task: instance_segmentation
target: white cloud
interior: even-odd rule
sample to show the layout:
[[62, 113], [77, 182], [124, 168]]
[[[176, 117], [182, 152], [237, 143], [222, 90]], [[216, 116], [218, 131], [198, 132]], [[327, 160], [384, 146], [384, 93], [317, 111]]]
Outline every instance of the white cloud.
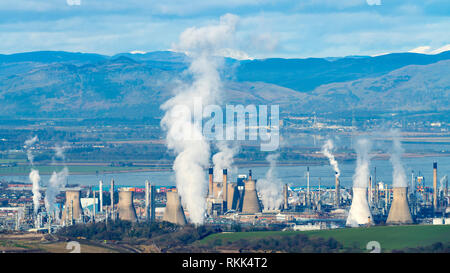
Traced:
[[71, 6], [77, 5], [77, 6], [81, 5], [81, 0], [66, 0], [67, 4]]
[[381, 5], [381, 0], [366, 0], [367, 4], [371, 6], [376, 5]]

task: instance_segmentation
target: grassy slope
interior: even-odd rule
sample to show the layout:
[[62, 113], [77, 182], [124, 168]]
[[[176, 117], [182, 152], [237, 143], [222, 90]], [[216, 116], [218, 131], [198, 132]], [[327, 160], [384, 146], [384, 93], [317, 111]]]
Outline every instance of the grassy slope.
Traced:
[[382, 226], [367, 228], [349, 228], [332, 230], [310, 231], [288, 231], [284, 232], [280, 231], [270, 232], [250, 232], [228, 233], [214, 234], [205, 238], [198, 243], [205, 244], [213, 241], [219, 239], [223, 241], [235, 241], [241, 239], [251, 240], [254, 239], [260, 239], [271, 236], [291, 236], [299, 233], [311, 236], [327, 238], [332, 237], [339, 241], [346, 247], [355, 246], [365, 250], [368, 242], [373, 241], [378, 241], [382, 249], [387, 251], [409, 247], [427, 246], [437, 242], [450, 242], [450, 225], [413, 225], [409, 226]]

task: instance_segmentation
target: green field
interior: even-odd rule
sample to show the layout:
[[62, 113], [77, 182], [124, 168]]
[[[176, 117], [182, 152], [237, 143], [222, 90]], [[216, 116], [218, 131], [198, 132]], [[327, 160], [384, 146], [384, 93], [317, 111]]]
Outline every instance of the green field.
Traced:
[[198, 242], [200, 244], [207, 244], [217, 240], [222, 240], [222, 245], [226, 245], [227, 241], [236, 241], [241, 239], [254, 240], [270, 237], [291, 236], [299, 233], [314, 237], [321, 237], [326, 239], [332, 237], [344, 245], [344, 247], [354, 247], [366, 251], [366, 246], [368, 242], [373, 241], [379, 242], [381, 246], [382, 252], [388, 252], [395, 249], [413, 248], [423, 246], [428, 246], [437, 242], [450, 243], [450, 225], [411, 225], [407, 226], [382, 226], [366, 228], [347, 228], [330, 230], [308, 231], [273, 231], [251, 232], [220, 233], [211, 235]]

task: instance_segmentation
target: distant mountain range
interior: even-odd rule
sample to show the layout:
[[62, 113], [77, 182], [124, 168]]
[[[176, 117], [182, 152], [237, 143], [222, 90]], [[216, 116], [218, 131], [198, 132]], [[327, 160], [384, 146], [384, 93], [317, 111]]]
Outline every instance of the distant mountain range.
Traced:
[[[399, 111], [450, 111], [450, 51], [435, 55], [408, 53], [398, 53], [372, 57], [366, 56], [335, 58], [280, 59], [246, 60], [242, 61], [227, 59], [221, 73], [224, 80], [224, 92], [223, 103], [244, 104], [279, 104], [282, 112], [292, 114], [317, 112], [368, 111], [384, 112]], [[181, 53], [162, 51], [139, 54], [124, 53], [111, 56], [95, 54], [47, 51], [0, 55], [0, 115], [5, 117], [129, 117], [136, 118], [161, 116], [159, 106], [171, 96], [177, 80], [189, 80], [183, 71], [189, 66], [189, 57]]]

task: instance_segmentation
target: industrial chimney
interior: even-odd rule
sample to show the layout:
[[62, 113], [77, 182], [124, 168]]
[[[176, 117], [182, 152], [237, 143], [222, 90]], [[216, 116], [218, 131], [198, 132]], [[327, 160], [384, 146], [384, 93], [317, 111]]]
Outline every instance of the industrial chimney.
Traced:
[[149, 221], [153, 222], [155, 219], [155, 206], [154, 202], [155, 198], [155, 186], [151, 185], [149, 181], [147, 180], [146, 179], [145, 186], [145, 216], [147, 221]]
[[183, 209], [181, 205], [180, 198], [177, 192], [178, 191], [170, 191], [166, 193], [167, 199], [167, 201], [165, 211], [163, 217], [163, 221], [166, 221], [175, 224], [179, 225], [183, 225], [187, 224]]
[[433, 205], [435, 212], [437, 209], [437, 204], [438, 194], [437, 196], [438, 191], [437, 184], [437, 162], [434, 162], [433, 165]]
[[209, 196], [213, 198], [214, 197], [213, 190], [213, 172], [214, 172], [212, 167], [210, 167], [209, 170]]
[[227, 211], [228, 207], [227, 203], [228, 199], [228, 190], [227, 173], [227, 169], [223, 169], [223, 185], [222, 189], [223, 193], [223, 205], [224, 211]]
[[242, 213], [254, 213], [261, 212], [261, 210], [257, 195], [256, 188], [256, 181], [252, 179], [251, 178], [251, 170], [249, 173], [249, 179], [244, 181], [245, 185], [244, 195], [243, 200]]
[[338, 208], [340, 207], [340, 183], [339, 179], [338, 174], [339, 173], [335, 172], [335, 207]]
[[285, 184], [284, 187], [284, 210], [287, 210], [288, 208], [288, 184]]
[[111, 179], [110, 193], [111, 205], [110, 204], [111, 208], [112, 219], [115, 220], [115, 216], [114, 203], [114, 179]]
[[131, 191], [121, 190], [123, 191], [119, 191], [118, 213], [118, 216], [120, 220], [125, 220], [133, 222], [136, 222], [137, 220], [136, 212], [133, 203], [133, 192]]
[[310, 207], [310, 178], [309, 167], [307, 167], [307, 184], [306, 201], [306, 206], [309, 207]]
[[101, 179], [99, 182], [99, 195], [100, 209], [99, 207], [101, 213], [102, 211], [103, 213], [103, 182]]
[[413, 223], [411, 215], [407, 201], [407, 187], [393, 187], [393, 200], [386, 223], [389, 224], [409, 224]]
[[346, 222], [346, 226], [357, 227], [360, 225], [364, 225], [369, 224], [372, 220], [372, 216], [368, 205], [367, 198], [367, 188], [361, 188], [353, 187], [353, 193], [352, 202], [348, 217]]
[[67, 190], [66, 191], [66, 200], [62, 216], [61, 222], [66, 223], [66, 224], [70, 222], [71, 224], [74, 220], [78, 220], [82, 218], [83, 214], [82, 208], [80, 200], [80, 189], [69, 189]]

